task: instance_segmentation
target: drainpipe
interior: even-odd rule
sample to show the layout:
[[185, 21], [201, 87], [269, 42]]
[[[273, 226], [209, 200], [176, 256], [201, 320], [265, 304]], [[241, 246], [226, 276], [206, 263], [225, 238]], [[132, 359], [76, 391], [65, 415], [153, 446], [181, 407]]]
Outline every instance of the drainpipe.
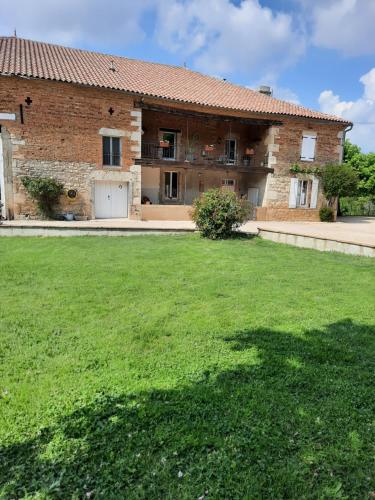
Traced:
[[352, 130], [353, 128], [353, 124], [351, 124], [347, 127], [346, 127], [343, 133], [342, 142], [342, 149], [340, 165], [341, 164], [343, 163], [344, 153], [344, 147], [346, 138], [346, 134]]
[[[352, 130], [353, 128], [353, 124], [349, 124], [344, 130], [342, 140], [342, 145], [340, 162], [338, 163], [343, 164], [344, 156], [344, 147], [346, 138], [346, 134]], [[337, 200], [337, 215], [341, 215], [339, 197]]]

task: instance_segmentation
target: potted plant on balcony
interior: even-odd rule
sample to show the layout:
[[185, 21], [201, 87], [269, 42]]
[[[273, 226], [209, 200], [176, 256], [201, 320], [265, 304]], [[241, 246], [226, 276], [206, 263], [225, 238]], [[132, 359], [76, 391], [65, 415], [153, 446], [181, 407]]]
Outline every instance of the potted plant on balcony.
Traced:
[[207, 154], [207, 152], [211, 152], [215, 151], [215, 145], [211, 144], [211, 145], [206, 144], [204, 147], [204, 150]]
[[246, 147], [245, 151], [245, 155], [248, 156], [253, 156], [255, 153], [253, 148], [247, 147]]
[[244, 155], [242, 159], [244, 167], [245, 166], [249, 166], [251, 161], [251, 158], [255, 153], [254, 149], [246, 146]]
[[161, 139], [159, 142], [159, 146], [163, 148], [168, 148], [170, 146], [170, 142], [167, 140]]

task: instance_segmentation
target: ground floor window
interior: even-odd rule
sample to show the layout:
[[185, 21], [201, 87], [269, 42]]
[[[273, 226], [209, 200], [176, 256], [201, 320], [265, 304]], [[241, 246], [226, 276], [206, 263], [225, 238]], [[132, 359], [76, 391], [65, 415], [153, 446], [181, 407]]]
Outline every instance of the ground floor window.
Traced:
[[315, 178], [311, 179], [304, 179], [292, 178], [291, 180], [289, 198], [289, 208], [317, 208], [318, 189], [318, 185], [319, 181]]
[[297, 195], [297, 199], [296, 201], [297, 207], [306, 207], [308, 202], [308, 195], [311, 191], [311, 181], [309, 180], [299, 180], [298, 184]]
[[164, 175], [165, 197], [169, 199], [177, 199], [178, 197], [178, 173], [174, 171], [169, 171], [171, 172], [165, 172]]
[[231, 191], [235, 191], [235, 179], [227, 179], [227, 178], [222, 180], [222, 187], [223, 189]]

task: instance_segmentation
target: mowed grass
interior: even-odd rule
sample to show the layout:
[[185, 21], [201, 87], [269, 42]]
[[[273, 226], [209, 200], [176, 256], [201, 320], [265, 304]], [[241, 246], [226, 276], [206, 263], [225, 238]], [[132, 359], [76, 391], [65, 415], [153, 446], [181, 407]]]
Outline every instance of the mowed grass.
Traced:
[[118, 238], [0, 238], [0, 498], [206, 499], [269, 498], [369, 498], [375, 487], [375, 260], [303, 250], [255, 239], [240, 239], [221, 242], [205, 241], [195, 236], [138, 236]]

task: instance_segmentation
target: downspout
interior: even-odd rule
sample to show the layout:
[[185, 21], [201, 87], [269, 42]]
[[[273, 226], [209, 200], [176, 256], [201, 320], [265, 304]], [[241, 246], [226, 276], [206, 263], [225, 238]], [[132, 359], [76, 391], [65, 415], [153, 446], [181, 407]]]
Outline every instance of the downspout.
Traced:
[[[342, 140], [342, 146], [341, 153], [340, 164], [343, 164], [344, 158], [344, 145], [345, 147], [346, 134], [352, 130], [353, 128], [353, 124], [349, 124], [344, 130]], [[339, 198], [337, 198], [337, 215], [341, 215], [340, 205]]]
[[352, 130], [353, 128], [353, 124], [351, 124], [345, 128], [343, 133], [342, 142], [342, 151], [340, 164], [344, 163], [343, 162], [344, 156], [344, 147], [346, 138], [346, 134]]

